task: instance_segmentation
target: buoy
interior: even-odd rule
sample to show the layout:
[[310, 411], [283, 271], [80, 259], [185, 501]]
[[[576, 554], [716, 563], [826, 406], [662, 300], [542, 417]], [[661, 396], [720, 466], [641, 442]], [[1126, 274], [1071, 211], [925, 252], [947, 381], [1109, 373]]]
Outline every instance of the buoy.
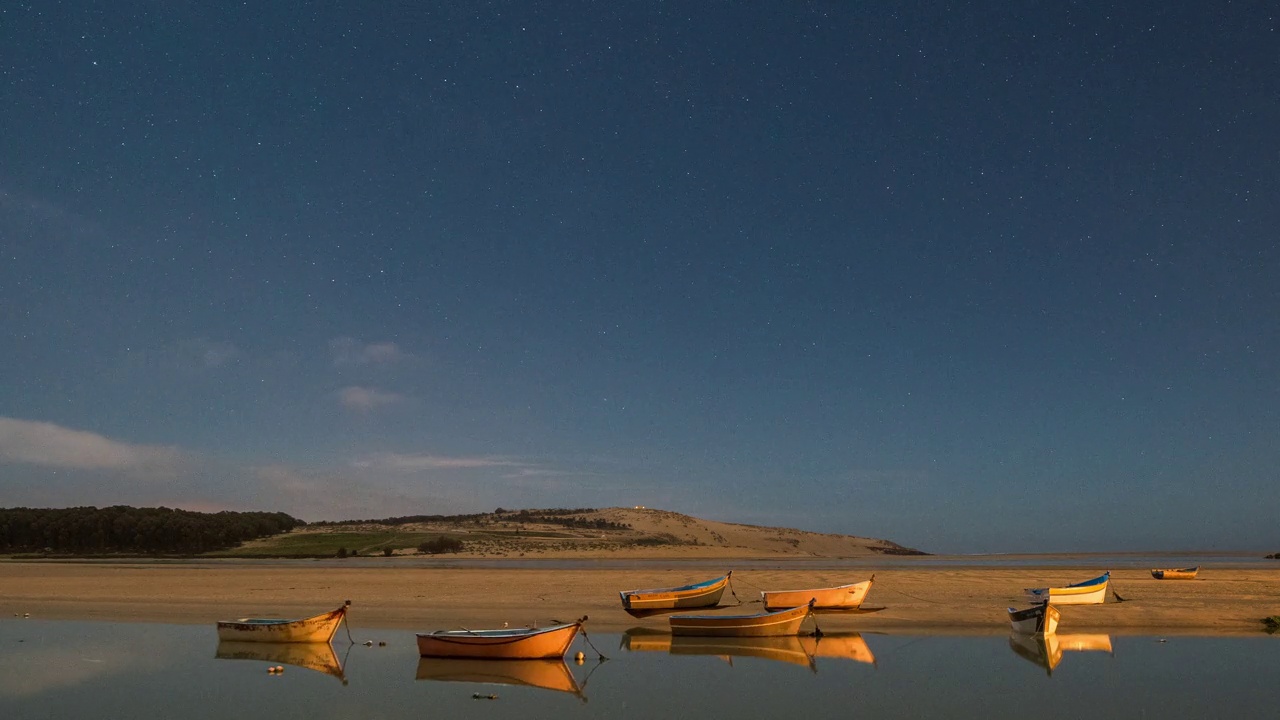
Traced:
[[373, 645], [373, 641], [369, 640], [370, 641], [365, 641], [365, 643], [362, 643], [366, 646], [371, 646]]
[[378, 644], [380, 647], [384, 647], [388, 644], [384, 641], [379, 641]]
[[575, 661], [579, 664], [583, 664], [585, 656], [583, 652], [580, 651], [575, 654]]
[[280, 665], [276, 667], [276, 672], [279, 673], [283, 673], [285, 669], [284, 666]]

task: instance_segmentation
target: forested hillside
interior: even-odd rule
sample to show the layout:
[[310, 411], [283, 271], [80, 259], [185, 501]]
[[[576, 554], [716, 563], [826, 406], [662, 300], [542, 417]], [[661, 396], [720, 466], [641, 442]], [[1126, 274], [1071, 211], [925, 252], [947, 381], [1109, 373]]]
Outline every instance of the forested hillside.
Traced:
[[305, 523], [284, 513], [252, 512], [231, 512], [205, 513], [166, 508], [137, 508], [126, 506], [114, 506], [106, 508], [84, 507], [58, 509], [0, 508], [0, 553], [49, 552], [83, 555], [102, 553], [193, 554], [232, 547], [245, 541], [286, 532]]

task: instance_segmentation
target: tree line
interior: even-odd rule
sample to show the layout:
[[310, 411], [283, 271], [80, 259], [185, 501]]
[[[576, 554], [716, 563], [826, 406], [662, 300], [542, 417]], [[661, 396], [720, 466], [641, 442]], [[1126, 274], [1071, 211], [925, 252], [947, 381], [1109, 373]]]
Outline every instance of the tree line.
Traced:
[[194, 554], [230, 548], [245, 541], [286, 532], [307, 523], [284, 513], [223, 511], [214, 514], [166, 508], [136, 508], [128, 506], [113, 506], [105, 508], [81, 507], [57, 509], [20, 508], [0, 508], [0, 553], [43, 552], [83, 554], [113, 553]]

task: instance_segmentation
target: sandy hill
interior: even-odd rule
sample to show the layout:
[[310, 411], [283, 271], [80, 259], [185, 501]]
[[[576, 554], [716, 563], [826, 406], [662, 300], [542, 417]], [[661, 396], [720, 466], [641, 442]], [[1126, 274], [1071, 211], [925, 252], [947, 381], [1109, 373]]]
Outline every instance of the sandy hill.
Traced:
[[[394, 531], [420, 538], [436, 535], [462, 541], [461, 556], [484, 557], [648, 557], [652, 558], [803, 557], [829, 558], [925, 554], [887, 540], [712, 521], [668, 511], [637, 507], [633, 508], [500, 510], [492, 513], [441, 518], [399, 518], [394, 521]], [[390, 531], [389, 521], [305, 527], [293, 533], [376, 533]], [[399, 547], [394, 554], [417, 554], [414, 547]]]

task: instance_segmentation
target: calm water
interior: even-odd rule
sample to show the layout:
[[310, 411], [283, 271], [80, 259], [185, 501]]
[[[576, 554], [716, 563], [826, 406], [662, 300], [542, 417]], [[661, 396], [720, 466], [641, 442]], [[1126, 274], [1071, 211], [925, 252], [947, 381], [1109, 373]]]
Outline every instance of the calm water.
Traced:
[[[309, 718], [619, 718], [733, 717], [880, 718], [1227, 718], [1275, 717], [1280, 703], [1280, 637], [1216, 638], [1061, 635], [1056, 643], [1019, 642], [1006, 637], [856, 635], [741, 643], [672, 638], [660, 635], [591, 635], [591, 642], [611, 659], [601, 663], [580, 638], [573, 649], [587, 652], [586, 663], [516, 665], [419, 661], [411, 631], [354, 631], [358, 641], [373, 640], [374, 646], [338, 644], [333, 650], [285, 657], [257, 655], [273, 648], [219, 647], [212, 626], [0, 620], [0, 718]], [[268, 666], [284, 664], [281, 675], [267, 674]]]

